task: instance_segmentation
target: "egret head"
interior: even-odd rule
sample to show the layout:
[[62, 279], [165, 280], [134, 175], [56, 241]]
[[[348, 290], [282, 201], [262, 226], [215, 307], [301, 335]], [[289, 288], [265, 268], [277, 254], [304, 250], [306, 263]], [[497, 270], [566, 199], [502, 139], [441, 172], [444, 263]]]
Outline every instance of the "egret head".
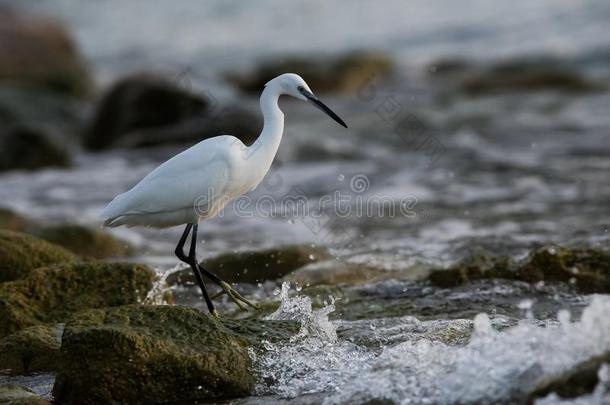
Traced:
[[296, 74], [292, 73], [285, 73], [273, 79], [266, 84], [266, 86], [275, 86], [280, 94], [285, 94], [310, 103], [328, 115], [341, 125], [347, 128], [347, 126], [344, 121], [327, 106], [315, 96], [303, 78]]

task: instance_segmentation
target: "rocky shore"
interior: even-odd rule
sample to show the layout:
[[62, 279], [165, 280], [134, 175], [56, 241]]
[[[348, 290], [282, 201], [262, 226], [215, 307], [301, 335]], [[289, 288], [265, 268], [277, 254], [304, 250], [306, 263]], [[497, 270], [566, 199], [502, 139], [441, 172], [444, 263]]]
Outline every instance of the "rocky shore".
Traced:
[[[266, 316], [279, 308], [275, 297], [260, 302], [262, 310], [237, 319], [212, 317], [200, 310], [179, 306], [146, 304], [158, 278], [147, 266], [87, 258], [34, 236], [10, 230], [1, 230], [0, 235], [0, 315], [3, 320], [0, 331], [0, 360], [5, 374], [16, 376], [42, 372], [56, 374], [52, 397], [60, 403], [79, 403], [195, 401], [249, 396], [263, 382], [253, 362], [257, 356], [265, 356], [269, 344], [289, 344], [297, 333], [303, 333], [304, 321], [289, 316], [280, 321]], [[581, 291], [608, 293], [610, 256], [604, 251], [549, 246], [535, 250], [521, 262], [506, 258], [474, 256], [446, 269], [427, 268], [414, 278], [413, 272], [391, 271], [338, 262], [326, 251], [294, 246], [256, 252], [225, 254], [208, 261], [210, 266], [228, 276], [243, 273], [240, 288], [251, 292], [259, 282], [280, 283], [290, 281], [302, 286], [301, 295], [311, 297], [315, 307], [318, 298], [329, 294], [337, 298], [335, 316], [356, 320], [372, 319], [381, 311], [385, 317], [410, 315], [421, 319], [470, 318], [490, 305], [510, 316], [520, 297], [489, 296], [483, 301], [475, 293], [458, 301], [448, 296], [472, 288], [480, 290], [506, 279], [530, 295], [535, 290], [540, 300], [547, 294], [577, 294]], [[513, 398], [524, 403], [553, 392], [566, 397], [588, 394], [598, 383], [596, 371], [606, 360], [602, 355], [546, 380]], [[468, 344], [473, 327], [457, 328], [449, 324], [445, 327], [421, 330], [419, 338], [459, 346]], [[414, 292], [407, 298], [388, 299], [388, 290], [379, 301], [372, 286], [382, 289], [402, 280], [402, 287]], [[45, 402], [25, 388], [2, 387], [0, 398]], [[338, 338], [375, 346], [356, 329], [339, 327]], [[188, 273], [176, 272], [167, 281], [174, 285], [192, 285]], [[14, 217], [3, 224], [27, 224], [27, 219]], [[164, 291], [163, 300], [173, 302], [170, 291]]]

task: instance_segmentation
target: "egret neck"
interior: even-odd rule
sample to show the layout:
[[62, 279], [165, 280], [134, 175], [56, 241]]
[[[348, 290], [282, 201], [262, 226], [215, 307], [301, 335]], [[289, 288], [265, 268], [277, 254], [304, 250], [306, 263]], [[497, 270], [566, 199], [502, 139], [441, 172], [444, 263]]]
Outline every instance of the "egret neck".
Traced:
[[278, 106], [278, 102], [281, 91], [275, 84], [271, 83], [264, 88], [260, 98], [260, 106], [263, 116], [264, 125], [261, 133], [255, 142], [250, 146], [247, 155], [252, 159], [252, 166], [259, 170], [263, 170], [263, 176], [267, 173], [273, 161], [282, 138], [284, 127], [284, 115]]

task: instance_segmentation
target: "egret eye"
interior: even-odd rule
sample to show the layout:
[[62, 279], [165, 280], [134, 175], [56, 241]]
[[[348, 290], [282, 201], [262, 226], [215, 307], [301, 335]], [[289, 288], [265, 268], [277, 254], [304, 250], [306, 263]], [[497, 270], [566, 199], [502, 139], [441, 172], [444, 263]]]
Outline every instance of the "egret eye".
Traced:
[[296, 88], [300, 91], [303, 91], [304, 89], [304, 87], [303, 86], [299, 86]]

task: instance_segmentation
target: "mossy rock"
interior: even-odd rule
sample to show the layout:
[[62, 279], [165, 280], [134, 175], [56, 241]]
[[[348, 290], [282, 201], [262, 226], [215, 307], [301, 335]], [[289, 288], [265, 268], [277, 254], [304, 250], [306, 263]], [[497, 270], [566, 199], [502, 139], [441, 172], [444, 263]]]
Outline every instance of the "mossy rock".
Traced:
[[[273, 280], [281, 278], [298, 268], [318, 260], [330, 259], [331, 255], [326, 249], [313, 247], [305, 245], [289, 245], [270, 249], [232, 253], [227, 253], [205, 260], [201, 263], [203, 267], [216, 274], [221, 278], [229, 283], [242, 282], [254, 284], [267, 280]], [[194, 283], [195, 279], [190, 269], [184, 269], [169, 276], [167, 280], [169, 285], [189, 283]]]
[[39, 396], [34, 392], [26, 388], [13, 385], [9, 385], [0, 387], [0, 404], [7, 405], [51, 405], [51, 402], [48, 401]]
[[251, 360], [248, 351], [249, 344], [215, 318], [192, 308], [168, 306], [133, 306], [98, 309], [79, 314], [66, 325], [61, 351], [62, 358], [60, 368], [53, 391], [55, 398], [61, 403], [132, 403], [187, 402], [244, 396], [251, 393], [256, 381], [250, 370]]
[[518, 271], [519, 279], [530, 282], [545, 281], [552, 281], [567, 282], [571, 284], [578, 290], [584, 293], [610, 293], [610, 253], [595, 249], [574, 249], [556, 246], [547, 246], [533, 251], [521, 265]]
[[546, 246], [532, 251], [522, 262], [514, 262], [508, 258], [498, 258], [486, 255], [479, 255], [466, 258], [448, 269], [440, 269], [433, 271], [428, 278], [432, 283], [441, 287], [452, 287], [477, 280], [494, 278], [516, 280], [533, 283], [542, 281], [547, 282], [561, 282], [568, 283], [579, 292], [586, 293], [610, 293], [610, 253], [596, 249], [569, 248], [556, 246]]
[[68, 263], [76, 261], [77, 257], [72, 253], [61, 247], [47, 242], [32, 236], [12, 231], [0, 230], [0, 282], [11, 281], [26, 277], [33, 270], [40, 267], [61, 263]]
[[513, 263], [508, 258], [498, 258], [488, 255], [481, 254], [479, 255], [471, 256], [464, 259], [447, 269], [441, 269], [433, 271], [429, 276], [429, 280], [434, 284], [440, 287], [446, 288], [453, 287], [476, 280], [494, 278], [502, 278], [515, 279], [517, 275], [513, 267]]
[[0, 370], [7, 371], [12, 374], [28, 374], [33, 372], [52, 371], [56, 370], [57, 362], [59, 358], [59, 351], [61, 344], [61, 329], [60, 325], [37, 325], [22, 330], [6, 337], [0, 340]]
[[335, 92], [352, 93], [367, 85], [374, 77], [387, 77], [393, 72], [393, 61], [385, 54], [378, 52], [353, 52], [337, 57], [299, 56], [276, 59], [271, 63], [263, 64], [253, 71], [247, 74], [228, 74], [226, 79], [245, 92], [258, 95], [268, 81], [281, 74], [288, 72], [293, 72], [302, 76], [314, 92]]
[[327, 260], [308, 264], [287, 275], [285, 280], [305, 286], [328, 285], [334, 285], [345, 284], [353, 286], [376, 282], [390, 278], [399, 278], [397, 272], [386, 271], [382, 269], [359, 264], [342, 262], [335, 260]]
[[17, 231], [23, 231], [31, 226], [30, 221], [26, 217], [7, 208], [0, 208], [0, 229], [4, 230]]
[[131, 255], [134, 249], [127, 242], [119, 240], [107, 233], [75, 224], [64, 224], [60, 225], [44, 227], [34, 232], [40, 238], [61, 246], [81, 256], [98, 259], [114, 257], [123, 257]]
[[152, 286], [156, 276], [152, 270], [142, 265], [125, 263], [85, 262], [63, 264], [37, 269], [24, 279], [0, 284], [0, 336], [5, 336], [27, 327], [45, 323], [65, 321], [72, 314], [85, 309], [125, 305], [140, 302], [145, 299]]

